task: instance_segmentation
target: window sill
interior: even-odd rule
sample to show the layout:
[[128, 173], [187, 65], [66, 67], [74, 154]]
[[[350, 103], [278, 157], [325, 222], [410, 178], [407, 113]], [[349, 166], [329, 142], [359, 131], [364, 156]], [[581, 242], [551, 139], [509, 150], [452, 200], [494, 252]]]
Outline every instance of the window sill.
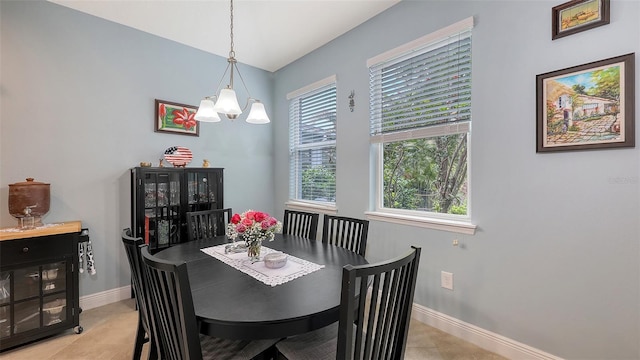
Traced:
[[365, 212], [367, 219], [405, 225], [425, 228], [452, 232], [470, 235], [474, 235], [477, 226], [469, 222], [444, 219], [428, 218], [415, 216], [377, 212]]
[[296, 201], [291, 200], [285, 203], [285, 208], [292, 210], [313, 212], [314, 211], [333, 215], [337, 214], [337, 207], [334, 205]]

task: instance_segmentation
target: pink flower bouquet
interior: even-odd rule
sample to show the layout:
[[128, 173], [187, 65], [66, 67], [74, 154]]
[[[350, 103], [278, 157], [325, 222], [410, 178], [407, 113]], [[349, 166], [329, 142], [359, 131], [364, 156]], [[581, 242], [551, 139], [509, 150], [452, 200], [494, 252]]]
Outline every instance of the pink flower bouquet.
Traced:
[[274, 239], [274, 234], [282, 230], [282, 223], [267, 213], [249, 210], [239, 214], [234, 214], [228, 224], [226, 233], [229, 238], [235, 240], [239, 235], [246, 243], [249, 247], [253, 243], [266, 240], [271, 241]]

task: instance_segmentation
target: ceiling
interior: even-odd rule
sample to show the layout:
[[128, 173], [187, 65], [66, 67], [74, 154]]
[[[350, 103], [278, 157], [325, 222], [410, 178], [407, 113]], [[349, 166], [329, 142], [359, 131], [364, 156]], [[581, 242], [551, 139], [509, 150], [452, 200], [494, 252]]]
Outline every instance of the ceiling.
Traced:
[[[234, 48], [238, 62], [269, 71], [275, 71], [331, 41], [399, 2], [401, 0], [234, 0]], [[224, 0], [48, 0], [55, 3], [218, 55], [227, 58], [230, 48], [230, 1]]]

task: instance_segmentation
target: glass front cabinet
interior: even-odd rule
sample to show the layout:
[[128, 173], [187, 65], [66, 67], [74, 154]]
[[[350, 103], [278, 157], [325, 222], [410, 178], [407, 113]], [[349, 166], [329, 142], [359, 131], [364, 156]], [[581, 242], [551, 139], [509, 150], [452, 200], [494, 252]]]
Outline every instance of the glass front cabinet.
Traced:
[[78, 233], [64, 234], [0, 241], [0, 255], [2, 262], [0, 269], [0, 351], [51, 335], [72, 327], [79, 333], [83, 330], [79, 325], [79, 314], [78, 273], [75, 264], [78, 260]]
[[186, 212], [223, 208], [223, 168], [163, 168], [137, 167], [131, 169], [131, 177], [132, 183], [131, 200], [132, 230], [135, 236], [143, 238], [152, 253], [175, 244], [187, 241]]

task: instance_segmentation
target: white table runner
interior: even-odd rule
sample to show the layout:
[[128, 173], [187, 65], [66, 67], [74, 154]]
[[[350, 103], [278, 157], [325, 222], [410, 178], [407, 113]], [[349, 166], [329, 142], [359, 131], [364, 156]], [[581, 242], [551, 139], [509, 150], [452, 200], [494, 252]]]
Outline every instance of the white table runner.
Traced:
[[[283, 267], [276, 269], [271, 269], [266, 267], [264, 261], [260, 261], [252, 263], [246, 252], [234, 253], [225, 253], [225, 247], [229, 244], [224, 244], [201, 249], [201, 251], [244, 273], [249, 275], [267, 285], [274, 286], [279, 285], [316, 271], [325, 267], [324, 265], [320, 265], [289, 255], [287, 263]], [[278, 251], [262, 246], [261, 251], [261, 257], [269, 253]]]

